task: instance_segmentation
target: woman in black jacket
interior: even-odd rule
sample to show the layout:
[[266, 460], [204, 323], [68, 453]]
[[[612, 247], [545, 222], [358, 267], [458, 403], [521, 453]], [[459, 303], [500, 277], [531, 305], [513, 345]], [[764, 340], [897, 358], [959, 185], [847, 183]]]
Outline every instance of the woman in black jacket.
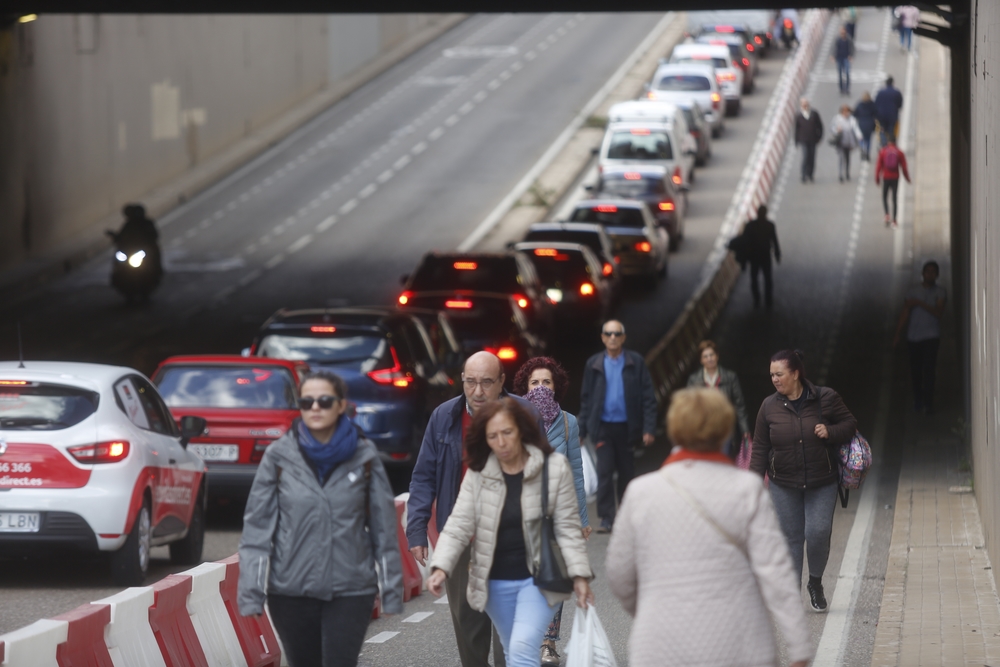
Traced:
[[822, 577], [829, 555], [833, 515], [837, 499], [839, 446], [850, 442], [857, 429], [857, 422], [837, 392], [827, 387], [816, 386], [807, 380], [801, 351], [782, 350], [771, 357], [770, 375], [777, 392], [764, 400], [759, 411], [754, 432], [750, 471], [770, 477], [770, 493], [795, 566], [801, 582], [804, 541], [809, 568], [808, 589], [812, 610], [825, 613], [827, 606], [822, 584]]

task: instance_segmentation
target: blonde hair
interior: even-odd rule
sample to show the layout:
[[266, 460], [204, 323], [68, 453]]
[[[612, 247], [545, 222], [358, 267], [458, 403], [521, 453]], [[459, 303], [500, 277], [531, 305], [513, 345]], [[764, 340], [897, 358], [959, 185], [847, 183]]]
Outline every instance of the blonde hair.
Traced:
[[667, 429], [670, 440], [674, 443], [692, 451], [707, 452], [718, 451], [733, 432], [735, 421], [735, 411], [727, 397], [719, 390], [708, 388], [690, 388], [677, 391], [673, 393], [667, 415]]

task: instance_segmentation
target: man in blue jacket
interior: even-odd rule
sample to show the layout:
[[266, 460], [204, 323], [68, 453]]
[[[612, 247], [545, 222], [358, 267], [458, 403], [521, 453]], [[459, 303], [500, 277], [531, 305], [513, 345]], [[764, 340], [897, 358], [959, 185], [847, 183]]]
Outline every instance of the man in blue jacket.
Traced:
[[901, 92], [893, 86], [894, 80], [890, 75], [886, 80], [886, 86], [878, 92], [875, 99], [876, 115], [880, 128], [880, 141], [882, 146], [887, 145], [889, 136], [896, 140], [896, 128], [899, 117], [899, 112], [903, 104], [903, 97]]
[[624, 348], [625, 336], [624, 324], [613, 319], [603, 324], [601, 336], [606, 350], [590, 357], [585, 364], [578, 421], [581, 440], [589, 436], [594, 443], [597, 454], [598, 489], [597, 508], [601, 523], [596, 532], [611, 532], [616, 513], [616, 498], [613, 476], [618, 470], [617, 499], [619, 504], [626, 487], [634, 476], [633, 450], [640, 444], [648, 446], [653, 443], [656, 423], [657, 405], [651, 377], [643, 357], [638, 353]]
[[[539, 413], [527, 400], [506, 393], [504, 389], [505, 376], [500, 359], [488, 352], [482, 351], [469, 356], [462, 375], [463, 394], [440, 405], [431, 414], [412, 475], [407, 506], [406, 533], [410, 552], [421, 565], [425, 564], [428, 553], [427, 529], [433, 506], [436, 499], [436, 528], [441, 531], [454, 507], [465, 471], [463, 440], [475, 412], [490, 402], [505, 396], [518, 402], [538, 419], [541, 432], [545, 433]], [[466, 595], [471, 548], [467, 548], [446, 583], [447, 595], [463, 667], [487, 667], [492, 636], [495, 667], [506, 667], [503, 651], [487, 614], [470, 608]]]

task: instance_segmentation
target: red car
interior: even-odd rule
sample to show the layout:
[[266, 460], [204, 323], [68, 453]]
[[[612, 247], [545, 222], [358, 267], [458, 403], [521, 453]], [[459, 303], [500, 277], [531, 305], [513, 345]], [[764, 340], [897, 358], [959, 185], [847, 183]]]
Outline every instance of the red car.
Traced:
[[309, 370], [305, 363], [280, 359], [229, 355], [191, 355], [171, 357], [163, 361], [151, 378], [175, 418], [191, 415], [205, 418], [208, 425], [203, 435], [191, 439], [188, 449], [201, 457], [207, 465], [208, 491], [212, 497], [245, 495], [250, 489], [259, 463], [267, 446], [286, 432], [300, 413], [296, 403], [300, 377]]

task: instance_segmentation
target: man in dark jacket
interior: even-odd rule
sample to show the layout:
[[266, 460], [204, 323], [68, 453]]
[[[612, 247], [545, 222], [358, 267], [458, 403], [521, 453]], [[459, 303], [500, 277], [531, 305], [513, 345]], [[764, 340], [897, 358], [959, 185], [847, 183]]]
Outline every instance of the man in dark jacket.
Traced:
[[835, 62], [837, 66], [838, 76], [838, 84], [841, 95], [850, 95], [850, 64], [854, 54], [854, 45], [853, 40], [848, 34], [847, 27], [841, 27], [838, 37], [832, 48], [831, 57]]
[[858, 123], [859, 128], [862, 133], [862, 139], [860, 144], [862, 160], [870, 161], [870, 151], [871, 135], [873, 134], [876, 124], [876, 106], [869, 93], [865, 91], [854, 110], [854, 115]]
[[878, 92], [874, 101], [876, 109], [876, 115], [880, 128], [880, 137], [881, 145], [885, 146], [888, 142], [888, 137], [896, 138], [896, 128], [899, 117], [899, 112], [903, 104], [903, 97], [901, 92], [893, 86], [894, 80], [890, 75], [886, 80], [886, 86]]
[[801, 112], [796, 115], [795, 126], [795, 144], [802, 147], [802, 160], [801, 177], [803, 184], [807, 179], [812, 183], [815, 164], [815, 153], [817, 144], [823, 139], [823, 125], [818, 112], [811, 110], [809, 101], [804, 97], [800, 101]]
[[[454, 507], [464, 474], [464, 435], [475, 412], [489, 402], [508, 397], [518, 402], [537, 417], [541, 428], [541, 419], [533, 405], [521, 398], [507, 394], [504, 389], [505, 377], [500, 359], [488, 352], [477, 352], [467, 359], [462, 375], [464, 394], [439, 405], [431, 415], [412, 474], [407, 505], [406, 533], [410, 552], [422, 566], [426, 563], [428, 552], [427, 530], [433, 506], [436, 499], [436, 529], [442, 530]], [[470, 608], [466, 594], [471, 551], [467, 548], [446, 584], [448, 599], [463, 667], [487, 667], [492, 636], [495, 667], [506, 667], [503, 652], [488, 615]]]
[[601, 521], [597, 532], [610, 532], [616, 515], [616, 498], [613, 478], [616, 468], [618, 475], [617, 501], [620, 503], [626, 487], [634, 476], [633, 449], [640, 444], [647, 446], [653, 443], [656, 421], [657, 405], [651, 377], [643, 357], [634, 351], [624, 349], [625, 329], [621, 322], [610, 320], [602, 326], [602, 339], [606, 350], [590, 357], [585, 366], [581, 392], [581, 404], [578, 419], [581, 440], [589, 436], [596, 448], [598, 481], [597, 508]]
[[760, 294], [758, 282], [758, 273], [762, 272], [764, 277], [765, 304], [769, 310], [773, 305], [773, 289], [771, 260], [772, 249], [776, 263], [780, 263], [781, 253], [776, 234], [776, 225], [767, 218], [768, 208], [762, 204], [758, 209], [756, 218], [748, 221], [743, 230], [743, 246], [746, 257], [750, 265], [751, 289], [755, 308], [760, 307]]

